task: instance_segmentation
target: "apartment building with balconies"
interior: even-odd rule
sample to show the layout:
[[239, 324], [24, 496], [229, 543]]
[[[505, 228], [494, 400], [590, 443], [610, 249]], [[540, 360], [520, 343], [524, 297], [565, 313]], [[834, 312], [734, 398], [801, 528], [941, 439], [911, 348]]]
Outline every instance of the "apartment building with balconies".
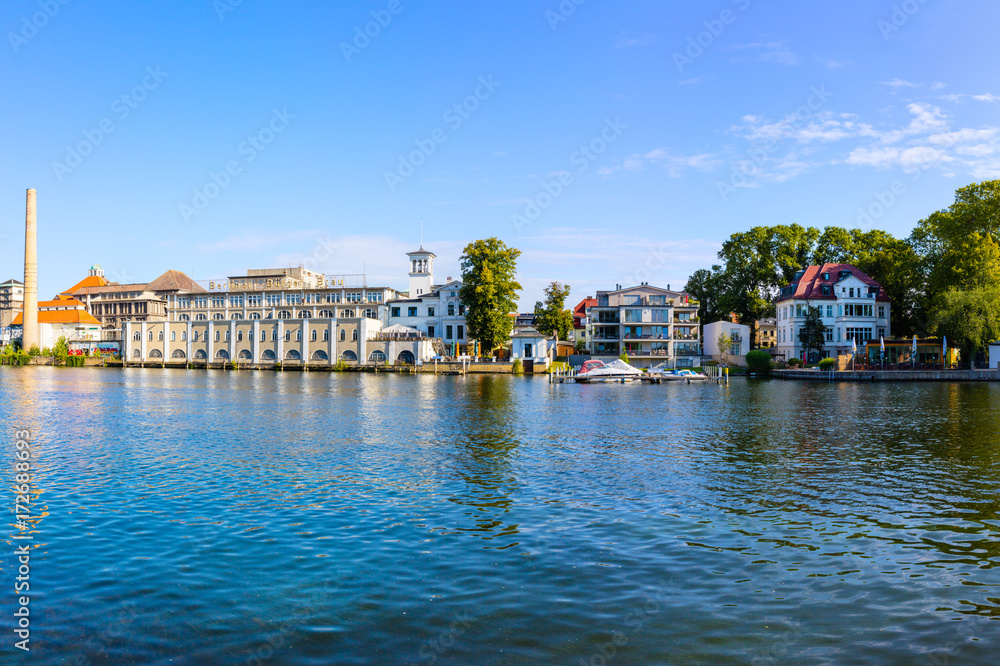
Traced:
[[648, 367], [666, 362], [669, 367], [687, 367], [699, 365], [702, 351], [699, 332], [698, 303], [690, 299], [687, 293], [652, 286], [645, 283], [634, 287], [597, 292], [595, 305], [590, 305], [586, 331], [590, 354], [596, 356], [618, 357], [623, 353], [627, 354], [631, 363], [638, 367]]

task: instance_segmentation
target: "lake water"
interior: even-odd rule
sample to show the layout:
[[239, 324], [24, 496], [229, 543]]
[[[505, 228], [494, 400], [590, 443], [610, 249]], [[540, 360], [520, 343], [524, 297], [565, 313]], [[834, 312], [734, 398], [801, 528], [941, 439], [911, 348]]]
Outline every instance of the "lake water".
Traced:
[[1000, 622], [1000, 386], [985, 384], [840, 384], [734, 380], [728, 385], [550, 385], [544, 378], [464, 377], [3, 367], [0, 376], [7, 511], [15, 507], [15, 428], [31, 428], [34, 503], [30, 579], [30, 656], [13, 647], [17, 528], [9, 523], [0, 574], [2, 626], [0, 663], [28, 655], [34, 663], [406, 664], [903, 663], [996, 663]]

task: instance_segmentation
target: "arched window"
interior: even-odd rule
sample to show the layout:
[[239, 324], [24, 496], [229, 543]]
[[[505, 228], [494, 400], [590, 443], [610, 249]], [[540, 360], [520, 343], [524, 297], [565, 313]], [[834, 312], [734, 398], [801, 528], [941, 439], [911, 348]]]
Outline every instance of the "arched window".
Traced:
[[408, 350], [404, 350], [397, 355], [396, 363], [402, 363], [407, 364], [412, 366], [415, 362], [413, 353]]
[[183, 359], [187, 356], [183, 350], [177, 349], [172, 352], [171, 357], [177, 359]]
[[227, 360], [230, 358], [227, 350], [223, 349], [219, 349], [215, 355], [217, 359]]
[[170, 334], [170, 341], [172, 342], [176, 341], [176, 331], [171, 331]]
[[301, 342], [302, 338], [302, 330], [297, 328], [296, 333], [296, 341], [297, 341]]
[[273, 328], [275, 329], [272, 329], [272, 341], [277, 341], [278, 339], [278, 333], [277, 328]]
[[187, 339], [187, 332], [185, 331], [181, 331], [181, 341], [186, 341]]
[[303, 319], [308, 319], [312, 317], [312, 312], [308, 310], [303, 310], [298, 312], [298, 318]]
[[231, 339], [231, 331], [227, 329], [225, 333], [225, 341], [230, 343]]
[[371, 319], [376, 319], [378, 318], [376, 310], [370, 309], [366, 309], [363, 313], [363, 317]]
[[310, 340], [313, 342], [317, 341], [317, 337], [318, 333], [316, 329], [312, 329], [310, 336]]
[[330, 337], [330, 333], [329, 329], [325, 329], [323, 332], [323, 341], [329, 341]]
[[134, 349], [133, 354], [133, 358], [139, 358], [140, 356], [140, 350], [138, 349]]
[[244, 350], [240, 351], [238, 355], [238, 358], [242, 360], [252, 360], [252, 356], [250, 352], [249, 351], [244, 349]]
[[243, 320], [244, 318], [243, 314], [241, 313], [234, 313], [230, 316], [231, 320]]
[[286, 352], [285, 357], [286, 360], [301, 360], [301, 356], [298, 350], [291, 349]]
[[257, 320], [261, 319], [261, 314], [257, 312], [253, 312], [249, 314], [248, 319], [253, 320]]
[[266, 337], [266, 331], [262, 330], [260, 332], [260, 340], [261, 342], [265, 342], [267, 338]]
[[328, 360], [328, 357], [325, 351], [320, 350], [316, 350], [311, 356], [312, 360]]
[[179, 321], [184, 322], [190, 321], [190, 316], [187, 314], [181, 314], [178, 319]]
[[215, 313], [213, 316], [213, 320], [224, 320], [224, 318], [225, 318], [223, 313]]
[[162, 354], [160, 350], [155, 348], [149, 351], [149, 358], [162, 358]]
[[197, 331], [193, 331], [192, 334], [192, 341], [196, 343], [199, 339], [199, 332]]
[[159, 332], [158, 330], [157, 340], [161, 342], [165, 339], [164, 338], [163, 331], [161, 330]]
[[215, 342], [219, 342], [220, 340], [220, 331], [216, 330], [215, 333]]
[[291, 312], [290, 312], [286, 310], [283, 310], [278, 312], [278, 319], [287, 319], [291, 318]]
[[340, 341], [345, 341], [346, 339], [346, 331], [342, 328], [341, 328], [339, 333], [339, 337]]
[[154, 331], [150, 330], [148, 332], [148, 341], [153, 341], [153, 332]]
[[199, 359], [202, 360], [207, 359], [207, 355], [205, 351], [200, 349], [195, 352], [194, 357], [195, 359]]
[[344, 318], [353, 318], [355, 317], [355, 313], [353, 309], [346, 309], [341, 311], [341, 315], [340, 316]]
[[321, 318], [329, 318], [331, 319], [335, 317], [334, 313], [330, 310], [322, 310], [319, 314], [320, 319]]
[[266, 314], [265, 319], [273, 319], [274, 317], [273, 313], [271, 312], [270, 312]]
[[346, 361], [357, 361], [357, 356], [354, 351], [350, 350], [346, 350], [341, 354], [341, 358]]
[[352, 332], [352, 341], [357, 341], [358, 339], [358, 331], [359, 330], [355, 329]]
[[243, 342], [244, 336], [243, 331], [241, 330], [237, 332], [237, 342]]
[[371, 352], [369, 356], [369, 361], [380, 362], [384, 362], [386, 359], [386, 355], [380, 350], [376, 350]]
[[198, 313], [200, 314], [196, 314], [195, 319], [197, 321], [205, 321], [207, 320], [207, 316], [203, 313]]
[[271, 360], [271, 361], [275, 360], [276, 356], [275, 351], [268, 349], [262, 351], [261, 356], [261, 360]]
[[290, 329], [285, 331], [284, 340], [288, 343], [291, 339], [291, 333]]
[[141, 335], [139, 331], [135, 331], [133, 334], [133, 340], [136, 341], [141, 341]]

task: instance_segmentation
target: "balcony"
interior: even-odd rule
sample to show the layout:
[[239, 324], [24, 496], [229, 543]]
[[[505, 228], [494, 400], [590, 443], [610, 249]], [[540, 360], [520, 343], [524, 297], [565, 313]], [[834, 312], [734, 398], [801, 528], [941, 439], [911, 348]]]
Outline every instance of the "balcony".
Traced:
[[695, 316], [688, 319], [682, 319], [676, 316], [673, 320], [674, 323], [685, 324], [696, 324], [699, 322], [699, 318]]
[[697, 340], [699, 335], [695, 334], [684, 334], [674, 333], [672, 340]]

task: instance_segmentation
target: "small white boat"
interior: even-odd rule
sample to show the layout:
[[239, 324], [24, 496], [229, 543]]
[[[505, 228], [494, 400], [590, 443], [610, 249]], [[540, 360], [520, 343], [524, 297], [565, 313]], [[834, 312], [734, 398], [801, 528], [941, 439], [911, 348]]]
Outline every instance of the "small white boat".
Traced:
[[697, 373], [689, 369], [669, 369], [662, 365], [651, 368], [649, 372], [644, 379], [663, 381], [682, 381], [686, 382], [697, 381], [708, 381], [707, 375]]
[[580, 371], [574, 378], [577, 383], [613, 382], [622, 383], [640, 379], [643, 373], [638, 369], [619, 359], [606, 364], [602, 361], [594, 359], [585, 362]]

